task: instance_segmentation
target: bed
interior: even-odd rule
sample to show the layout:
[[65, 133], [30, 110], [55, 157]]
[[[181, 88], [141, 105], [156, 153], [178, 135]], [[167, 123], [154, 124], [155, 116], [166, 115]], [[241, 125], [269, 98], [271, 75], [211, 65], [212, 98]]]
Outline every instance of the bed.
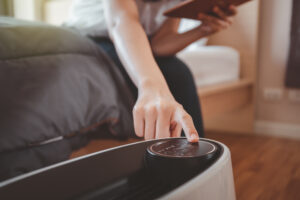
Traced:
[[230, 47], [220, 46], [198, 46], [198, 48], [188, 49], [183, 51], [178, 54], [178, 57], [182, 59], [189, 67], [193, 74], [197, 85], [199, 87], [207, 86], [215, 84], [219, 84], [225, 82], [232, 81], [236, 81], [239, 79], [240, 69], [240, 57], [238, 51]]

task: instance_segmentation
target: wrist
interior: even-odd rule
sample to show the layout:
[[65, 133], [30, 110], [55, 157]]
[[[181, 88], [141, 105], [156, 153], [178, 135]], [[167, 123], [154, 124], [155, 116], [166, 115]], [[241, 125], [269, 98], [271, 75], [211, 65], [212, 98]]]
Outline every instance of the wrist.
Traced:
[[190, 44], [191, 43], [209, 35], [206, 31], [204, 31], [202, 26], [200, 25], [196, 27], [195, 28], [184, 33], [181, 35], [185, 35], [187, 39], [188, 38], [190, 40]]
[[163, 80], [151, 79], [146, 79], [142, 81], [141, 81], [138, 87], [139, 94], [140, 93], [149, 92], [159, 94], [163, 94], [170, 93], [170, 91], [167, 85], [167, 84], [163, 78]]

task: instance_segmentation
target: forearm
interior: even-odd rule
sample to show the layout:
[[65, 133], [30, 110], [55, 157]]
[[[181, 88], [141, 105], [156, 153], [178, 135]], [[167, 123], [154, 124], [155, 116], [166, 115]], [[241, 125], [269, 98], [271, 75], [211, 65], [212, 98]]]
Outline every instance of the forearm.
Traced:
[[198, 27], [195, 28], [191, 30], [180, 34], [180, 33], [163, 34], [161, 35], [159, 34], [154, 36], [151, 41], [151, 46], [153, 51], [155, 55], [160, 56], [166, 56], [173, 55], [177, 53], [192, 43], [202, 38], [207, 36], [207, 34], [202, 30]]
[[183, 128], [189, 142], [198, 142], [199, 138], [191, 117], [173, 97], [161, 72], [155, 60], [147, 37], [139, 21], [139, 15], [135, 0], [105, 0], [105, 18], [108, 26], [109, 34], [115, 45], [118, 54], [126, 70], [138, 88], [139, 95], [137, 100], [133, 109], [133, 113], [134, 129], [137, 136], [147, 139], [174, 137], [179, 137]]
[[129, 17], [123, 17], [117, 24], [110, 28], [110, 35], [115, 45], [116, 49], [121, 61], [129, 75], [137, 87], [140, 89], [151, 86], [159, 88], [163, 90], [168, 90], [166, 82], [154, 59], [148, 39], [142, 27], [138, 21], [134, 20]]

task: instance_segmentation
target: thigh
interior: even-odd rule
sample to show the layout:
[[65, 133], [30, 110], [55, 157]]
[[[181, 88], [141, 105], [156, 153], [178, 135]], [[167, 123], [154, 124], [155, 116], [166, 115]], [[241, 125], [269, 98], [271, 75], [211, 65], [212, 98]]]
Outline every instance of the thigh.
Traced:
[[119, 69], [120, 70], [128, 85], [131, 91], [135, 98], [137, 98], [137, 94], [138, 94], [136, 86], [134, 84], [130, 78], [128, 74], [120, 60], [115, 48], [114, 45], [110, 39], [106, 38], [92, 38], [97, 45], [103, 50], [107, 53], [107, 54], [113, 61]]
[[172, 57], [167, 57], [155, 58], [164, 76], [173, 95], [176, 100], [181, 104], [182, 104], [186, 111], [190, 114], [193, 119], [196, 128], [198, 132], [200, 137], [204, 136], [203, 124], [201, 111], [199, 99], [193, 76], [187, 65], [175, 56], [170, 56]]
[[170, 56], [172, 57], [160, 57], [156, 58], [156, 62], [158, 63], [159, 67], [165, 78], [169, 87], [175, 98], [179, 103], [183, 103], [186, 98], [187, 94], [197, 96], [196, 87], [194, 81], [193, 76], [187, 65], [175, 56]]

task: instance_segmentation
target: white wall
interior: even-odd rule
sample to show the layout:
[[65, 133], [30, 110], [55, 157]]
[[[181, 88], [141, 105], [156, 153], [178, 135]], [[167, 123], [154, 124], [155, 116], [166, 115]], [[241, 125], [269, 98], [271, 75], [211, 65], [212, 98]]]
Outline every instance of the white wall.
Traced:
[[[209, 44], [215, 45], [219, 45], [230, 46], [236, 49], [240, 52], [241, 58], [241, 77], [253, 80], [255, 80], [255, 73], [257, 62], [257, 46], [258, 34], [257, 36], [258, 30], [259, 2], [258, 0], [254, 0], [238, 7], [238, 13], [235, 17], [233, 25], [229, 29], [220, 32], [214, 35], [209, 38]], [[266, 1], [273, 1], [271, 0], [263, 0]]]
[[72, 0], [46, 0], [44, 4], [44, 13], [43, 20], [48, 23], [55, 25], [60, 25], [67, 19], [72, 2]]
[[[281, 131], [281, 135], [290, 135], [297, 134], [300, 138], [300, 103], [292, 102], [288, 97], [289, 90], [284, 87], [284, 80], [289, 50], [291, 17], [292, 5], [292, 0], [261, 0], [259, 43], [258, 54], [259, 52], [258, 67], [258, 74], [257, 72], [258, 79], [257, 96], [256, 121], [257, 119], [256, 128], [257, 132], [273, 134], [279, 134], [277, 130], [283, 128]], [[273, 101], [267, 100], [264, 96], [264, 91], [269, 88], [274, 88], [282, 91], [282, 95], [281, 99]]]
[[28, 20], [34, 20], [32, 21], [38, 20], [42, 20], [43, 16], [42, 17], [43, 7], [43, 1], [45, 0], [12, 0], [13, 2], [13, 9], [14, 17], [21, 19]]

